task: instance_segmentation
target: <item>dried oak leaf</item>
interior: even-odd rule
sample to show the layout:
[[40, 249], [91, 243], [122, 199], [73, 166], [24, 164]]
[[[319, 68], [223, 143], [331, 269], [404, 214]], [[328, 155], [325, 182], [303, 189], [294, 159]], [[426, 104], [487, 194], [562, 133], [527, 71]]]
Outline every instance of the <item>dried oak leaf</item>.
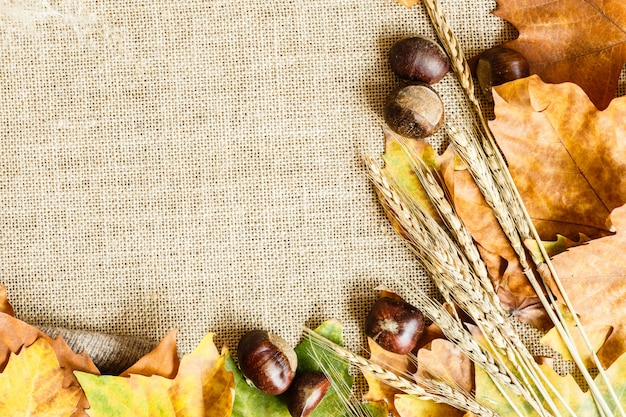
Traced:
[[[368, 337], [368, 344], [370, 355], [370, 360], [386, 369], [399, 373], [411, 373], [415, 371], [409, 360], [407, 355], [396, 354], [385, 350], [381, 347], [372, 339]], [[367, 382], [369, 388], [362, 398], [366, 401], [385, 401], [388, 407], [389, 412], [393, 415], [398, 415], [395, 406], [395, 397], [402, 392], [391, 387], [370, 374], [364, 372], [363, 374]]]
[[227, 352], [219, 353], [213, 342], [213, 335], [208, 333], [193, 352], [183, 357], [175, 378], [171, 379], [158, 375], [148, 376], [132, 374], [128, 377], [116, 376], [99, 376], [81, 372], [75, 373], [89, 401], [90, 407], [87, 411], [89, 416], [151, 416], [155, 415], [166, 416], [195, 416], [226, 417], [231, 415], [234, 392], [234, 377], [225, 367]]
[[626, 169], [626, 127], [622, 120], [626, 112], [626, 97], [614, 99], [604, 111], [597, 110], [579, 86], [571, 83], [555, 84], [546, 84], [535, 75], [494, 88], [495, 120], [490, 122], [490, 126], [509, 164], [509, 169], [526, 207], [540, 235], [543, 240], [554, 240], [559, 234], [573, 240], [579, 240], [581, 235], [593, 238], [609, 235], [612, 231], [608, 216], [613, 209], [626, 203], [626, 177], [622, 174]]
[[515, 26], [519, 32], [519, 38], [505, 44], [523, 54], [529, 61], [531, 73], [537, 74], [547, 82], [558, 83], [569, 81], [580, 85], [595, 105], [601, 109], [606, 108], [615, 95], [620, 74], [626, 59], [626, 2], [618, 0], [606, 1], [584, 0], [496, 0], [498, 6], [494, 14], [506, 20]]
[[605, 325], [613, 326], [613, 330], [598, 352], [598, 356], [605, 367], [626, 351], [626, 286], [626, 261], [624, 257], [626, 250], [626, 205], [612, 211], [611, 219], [617, 230], [615, 235], [593, 240], [584, 245], [576, 247], [553, 257], [552, 261], [565, 290], [585, 328], [587, 323], [594, 329]]
[[65, 381], [65, 370], [61, 368], [54, 350], [44, 338], [39, 338], [29, 346], [24, 347], [18, 354], [12, 353], [4, 370], [0, 375], [0, 415], [7, 416], [24, 416], [31, 415], [42, 416], [46, 415], [63, 417], [74, 415], [77, 405], [83, 396], [79, 386], [66, 386]]

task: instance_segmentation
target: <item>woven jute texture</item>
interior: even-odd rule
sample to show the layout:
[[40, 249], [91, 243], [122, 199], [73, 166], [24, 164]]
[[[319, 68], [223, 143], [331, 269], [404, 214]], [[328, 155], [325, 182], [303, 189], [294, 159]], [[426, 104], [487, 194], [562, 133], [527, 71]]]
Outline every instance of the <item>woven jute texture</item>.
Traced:
[[[215, 341], [234, 349], [244, 331], [258, 327], [277, 333], [295, 345], [301, 337], [301, 326], [314, 327], [330, 317], [343, 321], [347, 346], [358, 350], [363, 343], [362, 322], [377, 293], [374, 288], [399, 276], [410, 276], [432, 290], [417, 261], [392, 230], [377, 201], [362, 162], [362, 156], [382, 154], [381, 111], [386, 94], [400, 82], [391, 74], [386, 57], [391, 43], [407, 35], [435, 36], [421, 3], [410, 10], [390, 0], [260, 0], [254, 1], [17, 0], [0, 2], [0, 272], [18, 317], [38, 326], [129, 336], [155, 342], [177, 327], [181, 353], [190, 352], [206, 332], [216, 332]], [[447, 0], [443, 7], [468, 56], [516, 36], [512, 27], [490, 14], [496, 3], [488, 0]], [[453, 74], [435, 86], [445, 101], [448, 121], [464, 117], [465, 112]], [[432, 141], [441, 149], [441, 136]], [[97, 356], [98, 344], [88, 347]]]

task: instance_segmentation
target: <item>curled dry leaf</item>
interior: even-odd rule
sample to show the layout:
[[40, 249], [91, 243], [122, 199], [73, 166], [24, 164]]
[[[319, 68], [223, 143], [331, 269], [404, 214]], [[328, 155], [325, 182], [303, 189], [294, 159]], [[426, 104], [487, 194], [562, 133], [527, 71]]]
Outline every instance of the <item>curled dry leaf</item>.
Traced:
[[451, 147], [442, 156], [440, 163], [444, 180], [458, 215], [470, 232], [486, 265], [494, 287], [502, 305], [505, 309], [512, 312], [517, 318], [538, 328], [548, 328], [552, 325], [536, 294], [524, 274], [524, 270], [492, 210], [483, 197], [480, 190], [467, 169], [455, 154]]
[[529, 60], [531, 72], [540, 76], [547, 82], [556, 83], [571, 81], [581, 86], [598, 108], [604, 109], [615, 96], [619, 77], [626, 59], [626, 3], [621, 1], [557, 0], [547, 2], [543, 0], [497, 0], [498, 7], [494, 14], [512, 23], [520, 33], [516, 40], [505, 44], [523, 54]]
[[174, 378], [177, 374], [180, 363], [177, 351], [176, 340], [177, 330], [173, 330], [150, 352], [144, 356], [127, 370], [120, 374], [120, 376], [128, 376], [132, 374], [148, 376], [158, 375], [167, 378]]

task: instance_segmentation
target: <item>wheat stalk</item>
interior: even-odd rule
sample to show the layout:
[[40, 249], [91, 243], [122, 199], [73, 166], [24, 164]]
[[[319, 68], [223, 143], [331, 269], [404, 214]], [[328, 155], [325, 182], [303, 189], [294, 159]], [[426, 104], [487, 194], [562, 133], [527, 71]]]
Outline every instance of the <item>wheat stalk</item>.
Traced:
[[[559, 415], [558, 409], [542, 383], [530, 354], [502, 310], [497, 308], [500, 303], [494, 303], [493, 296], [486, 293], [471, 269], [469, 263], [449, 236], [436, 222], [417, 207], [411, 206], [411, 199], [402, 196], [402, 191], [395, 186], [392, 179], [387, 177], [375, 162], [366, 159], [370, 172], [370, 177], [385, 200], [385, 204], [390, 208], [405, 231], [412, 248], [430, 274], [439, 289], [448, 290], [452, 293], [454, 300], [474, 319], [485, 335], [489, 335], [487, 341], [494, 346], [494, 352], [502, 351], [510, 361], [518, 365], [524, 372], [522, 376], [527, 384], [526, 374], [533, 382], [532, 386], [536, 388], [555, 415]], [[554, 389], [550, 389], [554, 396], [560, 399], [567, 409], [567, 405]], [[535, 396], [535, 404], [540, 403], [539, 398]]]
[[467, 394], [448, 385], [434, 380], [423, 380], [419, 384], [412, 380], [388, 370], [377, 364], [338, 345], [309, 329], [305, 328], [304, 333], [310, 338], [312, 342], [335, 353], [340, 358], [357, 367], [361, 372], [371, 375], [387, 385], [408, 394], [416, 396], [421, 399], [447, 404], [458, 409], [486, 417], [498, 417], [500, 416], [479, 403]]
[[[520, 395], [530, 404], [543, 415], [551, 415], [543, 407], [538, 400], [506, 365], [500, 357], [496, 358], [487, 350], [480, 345], [462, 325], [461, 323], [436, 301], [429, 297], [410, 280], [401, 280], [402, 293], [409, 295], [408, 301], [422, 311], [424, 315], [439, 326], [446, 338], [460, 348], [472, 361], [475, 365], [479, 366], [487, 372], [505, 398], [509, 395], [501, 388], [507, 388], [513, 392]], [[515, 406], [513, 402], [509, 400], [509, 404]]]
[[[486, 158], [479, 147], [472, 145], [472, 134], [449, 127], [448, 129], [450, 140], [467, 167], [497, 219], [518, 257], [528, 280], [537, 294], [550, 318], [564, 341], [573, 359], [591, 390], [601, 411], [608, 416], [612, 415], [611, 411], [599, 390], [594, 379], [586, 368], [581, 356], [574, 343], [571, 335], [558, 308], [554, 308], [552, 293], [541, 277], [537, 277], [531, 266], [521, 238], [536, 240], [528, 236], [524, 237], [517, 225], [520, 219], [515, 219], [510, 210], [514, 206], [503, 196], [502, 189], [495, 181], [496, 174], [491, 170]], [[603, 375], [611, 396], [621, 410], [621, 406], [617, 397], [593, 350], [575, 313], [572, 311], [578, 326], [590, 352], [595, 359], [601, 375]], [[544, 256], [545, 262], [549, 262], [548, 256]], [[539, 246], [543, 247], [541, 241], [537, 240]], [[559, 280], [554, 274], [553, 279]], [[565, 290], [560, 290], [563, 296]], [[510, 192], [504, 195], [511, 195]], [[543, 287], [540, 282], [544, 283]]]
[[[523, 204], [504, 161], [498, 149], [480, 105], [475, 95], [475, 90], [470, 69], [461, 47], [455, 35], [447, 21], [444, 10], [439, 0], [423, 0], [424, 5], [440, 40], [449, 56], [453, 69], [479, 122], [480, 135], [480, 143], [497, 182], [504, 197], [504, 201], [510, 203], [509, 207], [513, 215], [513, 220], [522, 238], [536, 240], [543, 257], [543, 261], [547, 267], [562, 296], [565, 305], [570, 311], [594, 362], [622, 416], [626, 415], [612, 386], [585, 332], [546, 252], [541, 243], [537, 232]], [[593, 392], [601, 412], [611, 416], [608, 406], [598, 391], [594, 380], [590, 378], [585, 367], [577, 364]], [[566, 326], [556, 327], [564, 340], [572, 339]], [[580, 356], [572, 342], [574, 352], [570, 351], [574, 358]], [[564, 321], [557, 307], [556, 312], [559, 321]], [[544, 305], [547, 311], [551, 309], [552, 303], [548, 302]]]

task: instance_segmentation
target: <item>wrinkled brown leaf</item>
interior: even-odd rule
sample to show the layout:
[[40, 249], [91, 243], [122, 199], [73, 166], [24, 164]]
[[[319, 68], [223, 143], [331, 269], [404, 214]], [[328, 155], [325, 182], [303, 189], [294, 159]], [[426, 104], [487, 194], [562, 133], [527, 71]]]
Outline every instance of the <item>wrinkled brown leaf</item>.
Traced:
[[424, 348], [419, 351], [417, 356], [418, 360], [418, 368], [417, 375], [418, 379], [423, 378], [435, 378], [447, 383], [452, 383], [462, 388], [467, 392], [471, 392], [474, 385], [474, 369], [473, 364], [469, 358], [463, 353], [459, 347], [445, 339], [437, 339], [432, 341], [431, 345], [429, 349]]
[[626, 206], [617, 209], [612, 213], [611, 218], [618, 232], [614, 235], [591, 241], [585, 245], [572, 248], [565, 252], [555, 256], [552, 260], [566, 292], [573, 304], [575, 310], [580, 317], [584, 327], [586, 322], [593, 326], [609, 325], [613, 327], [613, 331], [598, 353], [599, 358], [606, 367], [626, 350], [626, 281], [626, 260], [623, 255], [626, 251]]
[[571, 81], [581, 86], [598, 108], [604, 109], [615, 96], [619, 77], [626, 59], [626, 1], [555, 0], [547, 2], [543, 0], [497, 0], [498, 8], [493, 13], [513, 24], [519, 30], [519, 37], [506, 45], [520, 52], [529, 60], [531, 72], [540, 75], [546, 82], [557, 83]]
[[536, 75], [494, 88], [494, 95], [496, 119], [489, 124], [509, 164], [509, 169], [542, 240], [554, 240], [559, 234], [578, 241], [580, 234], [593, 238], [605, 236], [612, 232], [607, 216], [613, 209], [626, 203], [626, 177], [622, 174], [626, 168], [626, 127], [622, 122], [626, 109], [626, 98], [615, 99], [607, 109], [601, 112], [597, 110], [578, 86], [568, 83], [556, 85], [543, 83]]

